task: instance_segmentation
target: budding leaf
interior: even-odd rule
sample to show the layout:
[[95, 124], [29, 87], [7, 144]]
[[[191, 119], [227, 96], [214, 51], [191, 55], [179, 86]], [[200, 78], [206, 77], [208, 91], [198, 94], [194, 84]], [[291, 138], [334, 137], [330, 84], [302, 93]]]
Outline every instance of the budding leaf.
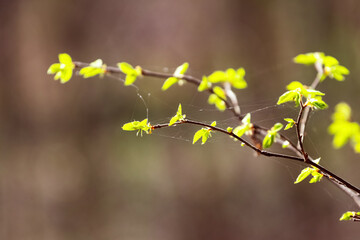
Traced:
[[279, 105], [290, 101], [294, 101], [297, 106], [299, 105], [300, 99], [300, 90], [291, 90], [293, 91], [288, 91], [281, 95], [278, 100], [277, 105]]
[[71, 58], [70, 55], [66, 54], [67, 53], [63, 53], [58, 55], [59, 61], [59, 63], [52, 64], [49, 68], [47, 72], [47, 74], [55, 74], [54, 79], [56, 80], [60, 79], [61, 84], [62, 83], [65, 83], [69, 81], [71, 78], [73, 74], [73, 69], [75, 68], [75, 64], [73, 63]]
[[179, 80], [183, 77], [187, 70], [189, 66], [189, 65], [187, 62], [183, 64], [176, 69], [173, 75], [173, 77], [167, 78], [164, 83], [162, 87], [163, 92], [164, 91], [166, 90], [176, 83], [183, 83]]
[[133, 84], [138, 76], [141, 76], [141, 72], [142, 72], [141, 68], [138, 66], [135, 68], [134, 68], [129, 64], [125, 62], [122, 62], [117, 64], [119, 68], [126, 76], [124, 84], [125, 86], [129, 86], [129, 85]]
[[88, 67], [85, 67], [81, 69], [79, 73], [85, 78], [89, 78], [98, 75], [103, 76], [106, 70], [106, 65], [104, 65], [102, 60], [100, 59], [98, 59], [93, 62], [90, 63]]
[[355, 218], [360, 219], [360, 212], [349, 211], [345, 213], [340, 217], [339, 221], [340, 219], [340, 221], [344, 221], [353, 220]]
[[210, 88], [211, 88], [211, 83], [209, 82], [207, 77], [205, 75], [204, 77], [203, 75], [202, 80], [198, 88], [198, 91], [201, 92], [206, 90]]
[[177, 122], [180, 121], [184, 120], [186, 116], [185, 113], [183, 116], [182, 111], [182, 109], [181, 104], [179, 104], [177, 112], [175, 116], [171, 118], [169, 125], [170, 126], [171, 126]]
[[284, 119], [287, 123], [288, 121], [288, 123], [285, 128], [284, 130], [286, 130], [292, 128], [294, 126], [295, 122], [292, 118], [286, 118]]
[[308, 168], [303, 169], [299, 175], [298, 176], [295, 182], [293, 183], [295, 184], [299, 183], [309, 176], [311, 174], [312, 170], [310, 167], [306, 167]]
[[314, 98], [310, 97], [307, 99], [307, 103], [306, 101], [305, 106], [309, 106], [313, 108], [320, 109], [324, 109], [328, 108], [328, 106], [324, 101], [319, 98]]
[[126, 131], [138, 131], [137, 134], [137, 136], [140, 131], [141, 135], [141, 137], [143, 132], [150, 134], [152, 129], [152, 127], [148, 121], [147, 123], [148, 119], [144, 119], [143, 121], [139, 122], [140, 121], [135, 121], [127, 123], [123, 125], [122, 129]]
[[223, 99], [225, 100], [226, 99], [226, 95], [224, 90], [220, 87], [216, 86], [213, 88], [213, 92], [215, 92], [209, 96], [208, 101], [209, 104], [215, 104], [215, 105], [220, 111], [224, 111], [226, 109], [226, 105]]
[[312, 52], [314, 53], [301, 54], [297, 55], [294, 59], [294, 62], [300, 64], [308, 65], [312, 65], [316, 63], [318, 61], [322, 61], [322, 57], [324, 56], [324, 53], [318, 52]]
[[211, 83], [228, 82], [235, 88], [240, 89], [246, 88], [247, 84], [244, 78], [245, 74], [245, 70], [242, 68], [240, 68], [236, 70], [232, 68], [230, 68], [225, 71], [216, 71], [212, 73], [212, 74], [208, 76], [208, 79]]
[[283, 127], [284, 126], [280, 123], [276, 123], [269, 131], [268, 129], [267, 135], [264, 137], [263, 142], [262, 144], [263, 148], [269, 148], [275, 141], [276, 137], [278, 133]]

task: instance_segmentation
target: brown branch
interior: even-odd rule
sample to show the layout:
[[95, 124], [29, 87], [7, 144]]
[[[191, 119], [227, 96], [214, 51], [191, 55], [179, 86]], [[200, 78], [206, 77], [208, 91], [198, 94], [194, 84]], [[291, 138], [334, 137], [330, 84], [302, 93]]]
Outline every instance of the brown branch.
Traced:
[[[237, 139], [258, 153], [265, 156], [272, 157], [279, 157], [304, 162], [319, 169], [324, 176], [352, 197], [360, 207], [360, 190], [335, 174], [316, 163], [310, 158], [304, 150], [302, 145], [302, 139], [304, 135], [305, 127], [310, 109], [311, 108], [305, 107], [305, 109], [301, 109], [301, 114], [299, 114], [297, 128], [299, 142], [301, 145], [298, 147], [284, 136], [279, 134], [280, 138], [276, 141], [281, 143], [287, 140], [290, 144], [289, 149], [298, 155], [298, 157], [282, 154], [270, 152], [260, 149], [244, 139], [232, 133], [230, 133], [223, 129], [206, 124], [190, 120], [185, 120], [181, 122], [210, 128], [210, 129], [224, 133]], [[148, 70], [142, 69], [142, 75], [145, 76], [160, 78], [165, 78], [174, 77], [173, 74], [155, 72]], [[227, 106], [239, 120], [242, 120], [244, 116], [238, 111], [232, 102], [226, 100], [218, 96], [220, 98], [224, 101]], [[180, 78], [199, 87], [201, 80], [195, 77], [194, 76], [184, 75]], [[254, 135], [258, 134], [263, 137], [267, 134], [268, 129], [257, 125], [253, 123]], [[106, 67], [106, 74], [125, 74], [118, 68], [110, 66]], [[322, 75], [319, 66], [316, 66], [318, 74], [311, 87], [315, 88], [318, 84]], [[74, 62], [76, 68], [81, 68], [89, 66], [89, 64], [80, 62]], [[154, 129], [164, 127], [169, 125], [160, 124], [153, 126]], [[213, 88], [209, 88], [208, 93], [215, 94]]]

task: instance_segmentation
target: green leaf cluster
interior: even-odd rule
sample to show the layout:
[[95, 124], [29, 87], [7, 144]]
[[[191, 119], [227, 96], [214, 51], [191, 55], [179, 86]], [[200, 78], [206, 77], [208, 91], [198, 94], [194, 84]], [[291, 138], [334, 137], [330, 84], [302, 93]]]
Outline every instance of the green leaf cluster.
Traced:
[[60, 79], [61, 84], [62, 83], [65, 83], [69, 81], [71, 78], [73, 74], [73, 69], [75, 68], [75, 64], [73, 63], [72, 59], [69, 54], [64, 53], [62, 53], [58, 55], [59, 63], [55, 63], [50, 66], [47, 72], [47, 74], [55, 74], [54, 79], [56, 80]]
[[331, 56], [326, 56], [324, 53], [320, 52], [313, 52], [311, 53], [301, 54], [297, 56], [294, 58], [294, 62], [297, 63], [307, 65], [313, 65], [317, 63], [320, 63], [324, 70], [323, 69], [323, 74], [320, 79], [322, 81], [327, 77], [333, 78], [339, 81], [343, 81], [345, 79], [344, 75], [348, 75], [350, 73], [348, 69], [344, 66], [340, 65], [337, 59]]
[[169, 126], [171, 126], [175, 124], [175, 123], [179, 121], [183, 121], [186, 117], [185, 113], [183, 116], [182, 112], [182, 108], [181, 104], [179, 104], [178, 109], [176, 115], [172, 117], [169, 123]]
[[203, 75], [202, 80], [199, 86], [198, 87], [198, 91], [201, 92], [211, 88], [212, 85], [211, 82], [210, 83], [208, 79], [205, 75], [204, 77]]
[[283, 119], [287, 122], [288, 122], [284, 129], [285, 130], [287, 130], [291, 128], [295, 125], [296, 122], [291, 118], [287, 118]]
[[83, 76], [84, 78], [88, 78], [93, 77], [97, 75], [100, 75], [102, 78], [106, 71], [106, 66], [101, 59], [98, 59], [90, 63], [88, 67], [85, 67], [80, 70], [79, 74]]
[[144, 119], [144, 120], [140, 122], [141, 121], [135, 121], [127, 123], [123, 125], [122, 129], [126, 131], [137, 131], [137, 136], [139, 133], [139, 131], [142, 137], [143, 133], [144, 132], [147, 134], [151, 134], [152, 127], [150, 123], [148, 123], [148, 119]]
[[230, 68], [225, 71], [216, 71], [212, 73], [212, 74], [208, 76], [208, 81], [212, 83], [227, 82], [229, 82], [234, 88], [239, 89], [243, 89], [247, 87], [247, 84], [244, 78], [245, 74], [245, 72], [244, 68], [240, 68], [236, 70], [232, 68]]
[[173, 84], [178, 83], [179, 83], [180, 86], [183, 82], [181, 80], [186, 72], [189, 66], [190, 65], [186, 62], [185, 62], [176, 69], [173, 75], [173, 77], [167, 78], [163, 84], [162, 89], [164, 91], [171, 87]]
[[349, 105], [345, 103], [340, 103], [335, 106], [335, 111], [332, 116], [333, 121], [329, 127], [328, 132], [332, 135], [334, 135], [333, 144], [334, 148], [340, 148], [344, 146], [349, 140], [355, 151], [355, 152], [360, 153], [360, 127], [359, 123], [350, 121], [351, 117], [351, 109]]
[[[322, 179], [323, 175], [320, 173], [319, 172], [317, 168], [313, 167], [308, 167], [304, 169], [303, 169], [299, 175], [294, 183], [295, 184], [302, 182], [302, 181], [310, 175], [312, 175], [312, 177], [309, 183], [314, 183], [318, 182]], [[320, 158], [319, 158], [315, 160], [313, 161], [318, 164], [320, 160]]]
[[360, 212], [349, 211], [345, 213], [340, 217], [340, 219], [338, 220], [343, 221], [354, 220], [356, 217], [356, 219], [360, 219]]
[[[205, 144], [209, 137], [210, 139], [211, 135], [211, 130], [213, 129], [209, 128], [203, 128], [199, 130], [195, 133], [193, 140], [193, 144], [195, 144], [201, 137], [202, 139], [202, 145]], [[212, 122], [211, 126], [215, 127], [216, 125], [216, 121]]]
[[242, 124], [233, 129], [232, 132], [239, 137], [241, 137], [245, 134], [252, 134], [253, 125], [251, 123], [251, 116], [249, 112], [242, 120]]
[[213, 104], [215, 105], [218, 110], [223, 111], [226, 109], [226, 104], [224, 100], [226, 100], [226, 96], [225, 92], [221, 87], [217, 86], [216, 85], [213, 89], [213, 93], [211, 94], [210, 95], [208, 99], [208, 103], [212, 105]]
[[279, 105], [287, 102], [291, 102], [291, 101], [295, 102], [295, 106], [299, 106], [301, 102], [303, 97], [305, 97], [306, 101], [304, 105], [305, 106], [309, 106], [316, 109], [325, 109], [329, 106], [322, 100], [322, 98], [325, 94], [319, 91], [310, 88], [297, 81], [293, 81], [288, 85], [287, 86], [288, 91], [281, 95], [278, 100], [277, 104]]
[[126, 86], [133, 84], [136, 80], [137, 77], [142, 75], [142, 70], [140, 66], [136, 66], [135, 68], [131, 65], [130, 64], [125, 62], [122, 62], [117, 64], [119, 69], [123, 72], [126, 76], [124, 84]]
[[275, 142], [276, 138], [276, 137], [278, 133], [283, 127], [284, 126], [280, 123], [276, 123], [270, 130], [268, 130], [267, 134], [264, 138], [262, 143], [263, 149], [268, 148]]

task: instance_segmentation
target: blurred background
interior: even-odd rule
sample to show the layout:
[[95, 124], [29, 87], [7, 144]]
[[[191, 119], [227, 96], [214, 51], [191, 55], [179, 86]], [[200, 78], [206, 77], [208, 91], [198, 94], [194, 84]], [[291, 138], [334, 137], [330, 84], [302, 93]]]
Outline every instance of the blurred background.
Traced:
[[[352, 72], [343, 83], [328, 78], [318, 89], [326, 93], [325, 100], [330, 106], [328, 110], [312, 113], [307, 130], [306, 147], [313, 157], [322, 157], [322, 164], [356, 185], [360, 187], [360, 158], [348, 145], [340, 150], [333, 150], [327, 130], [335, 104], [346, 100], [354, 110], [353, 119], [360, 122], [359, 90], [360, 86], [360, 3], [355, 0], [304, 0], [286, 1], [184, 0], [180, 1], [150, 0], [119, 1], [67, 0], [2, 0], [0, 7], [0, 239], [68, 240], [97, 239], [157, 239], [161, 240], [230, 239], [356, 239], [360, 234], [359, 224], [339, 222], [338, 218], [347, 210], [359, 210], [348, 196], [326, 181], [312, 185], [306, 183], [292, 184], [303, 166], [286, 160], [257, 157], [248, 149], [219, 134], [213, 134], [213, 138], [203, 146], [191, 144], [193, 132], [199, 129], [187, 126], [160, 130], [141, 138], [133, 132], [125, 132], [120, 129], [124, 123], [149, 117], [151, 124], [166, 122], [176, 112], [179, 101], [189, 118], [209, 122], [217, 120], [220, 127], [237, 126], [230, 112], [220, 113], [206, 103], [207, 94], [199, 94], [192, 85], [174, 86], [164, 93], [160, 90], [163, 80], [148, 78], [139, 79], [136, 83], [139, 90], [133, 87], [124, 87], [121, 81], [105, 77], [86, 79], [74, 76], [67, 84], [62, 85], [46, 73], [48, 67], [56, 61], [58, 53], [67, 52], [74, 60], [89, 62], [101, 57], [109, 66], [124, 61], [152, 70], [170, 72], [185, 61], [190, 63], [189, 74], [199, 77], [230, 67], [244, 67], [249, 88], [237, 92], [243, 112], [252, 112], [253, 122], [270, 127], [277, 121], [297, 115], [292, 105], [276, 106], [277, 97], [285, 91], [286, 84], [296, 80], [310, 85], [315, 76], [315, 69], [293, 64], [291, 59], [298, 54], [314, 51], [322, 51], [336, 58]], [[287, 131], [288, 136], [295, 140], [293, 132]]]

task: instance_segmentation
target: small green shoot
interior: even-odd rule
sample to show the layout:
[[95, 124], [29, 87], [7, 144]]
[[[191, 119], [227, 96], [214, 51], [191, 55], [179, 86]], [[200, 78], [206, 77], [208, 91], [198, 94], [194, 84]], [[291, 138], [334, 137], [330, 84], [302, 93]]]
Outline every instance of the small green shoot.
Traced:
[[[295, 184], [302, 182], [305, 179], [310, 175], [312, 175], [312, 177], [309, 183], [314, 183], [318, 182], [322, 179], [323, 175], [320, 173], [319, 172], [317, 168], [313, 167], [308, 167], [304, 169], [303, 169], [299, 175], [294, 183]], [[318, 164], [320, 160], [320, 158], [319, 158], [315, 160], [313, 161]]]
[[144, 119], [143, 121], [139, 122], [140, 121], [135, 121], [127, 123], [123, 125], [122, 129], [126, 131], [137, 131], [137, 134], [136, 134], [138, 137], [139, 131], [142, 137], [144, 131], [147, 134], [151, 134], [152, 127], [150, 123], [148, 123], [148, 119]]
[[[201, 137], [202, 139], [202, 145], [205, 144], [208, 139], [209, 138], [211, 137], [211, 133], [212, 129], [210, 128], [203, 128], [199, 130], [194, 134], [193, 143], [194, 145]], [[216, 125], [216, 121], [212, 122], [211, 126], [215, 127]]]
[[348, 221], [357, 219], [357, 221], [360, 221], [360, 212], [349, 211], [345, 213], [340, 217], [340, 219], [338, 220], [343, 221]]
[[178, 109], [176, 115], [172, 117], [169, 123], [169, 126], [171, 126], [175, 124], [175, 123], [179, 121], [183, 121], [186, 117], [185, 113], [183, 116], [182, 112], [182, 108], [181, 104], [179, 104]]
[[72, 59], [69, 54], [63, 53], [58, 55], [59, 61], [59, 63], [55, 63], [50, 66], [47, 72], [47, 74], [55, 74], [54, 79], [56, 80], [60, 79], [61, 84], [62, 83], [65, 83], [69, 81], [71, 78], [73, 74], [73, 69], [75, 68], [75, 64], [73, 63]]
[[245, 134], [251, 134], [252, 132], [253, 125], [251, 123], [251, 115], [249, 112], [242, 120], [242, 125], [237, 126], [233, 131], [233, 133], [239, 137], [241, 137]]
[[283, 127], [284, 126], [280, 123], [276, 123], [269, 131], [268, 129], [267, 135], [264, 137], [262, 145], [264, 149], [267, 148], [268, 148], [275, 142], [276, 138], [276, 137], [278, 133]]
[[345, 103], [340, 103], [336, 105], [334, 114], [332, 116], [333, 121], [329, 127], [328, 132], [332, 135], [334, 135], [333, 142], [333, 146], [338, 149], [342, 147], [349, 141], [350, 141], [356, 153], [360, 153], [360, 127], [359, 123], [350, 121], [351, 117], [351, 110], [350, 106]]
[[101, 59], [94, 60], [96, 61], [90, 63], [88, 67], [85, 67], [80, 70], [79, 74], [83, 76], [84, 78], [88, 78], [93, 77], [97, 75], [100, 75], [100, 77], [103, 77], [106, 71], [106, 66]]
[[225, 92], [221, 87], [217, 86], [216, 85], [213, 89], [213, 92], [215, 93], [209, 95], [208, 102], [210, 104], [214, 104], [218, 110], [223, 111], [226, 109], [226, 104], [224, 100], [226, 100], [226, 96]]
[[122, 62], [117, 64], [119, 69], [123, 72], [126, 76], [124, 84], [126, 86], [132, 85], [136, 80], [136, 78], [142, 74], [142, 70], [140, 66], [136, 66], [135, 68], [131, 65], [130, 64], [125, 62]]
[[283, 119], [287, 122], [288, 122], [284, 129], [285, 130], [287, 130], [291, 128], [295, 125], [296, 122], [291, 118], [287, 118]]
[[178, 83], [179, 83], [180, 86], [182, 83], [183, 82], [179, 80], [184, 77], [184, 75], [186, 72], [189, 66], [190, 65], [186, 62], [185, 62], [176, 69], [173, 75], [173, 77], [167, 78], [163, 84], [162, 89], [164, 91], [171, 87], [173, 84]]
[[245, 72], [244, 68], [240, 68], [236, 70], [231, 68], [230, 68], [225, 71], [216, 71], [214, 72], [210, 75], [208, 77], [209, 82], [214, 83], [225, 82], [229, 82], [234, 88], [239, 89], [243, 89], [247, 87], [247, 84], [244, 78], [245, 74]]

